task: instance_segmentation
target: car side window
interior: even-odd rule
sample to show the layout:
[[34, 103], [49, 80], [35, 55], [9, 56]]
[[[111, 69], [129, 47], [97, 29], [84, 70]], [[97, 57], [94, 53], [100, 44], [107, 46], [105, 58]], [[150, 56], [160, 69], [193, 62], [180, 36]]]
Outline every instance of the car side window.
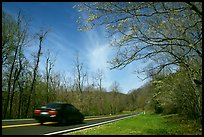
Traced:
[[73, 111], [77, 111], [77, 110], [74, 106], [70, 106]]
[[67, 110], [71, 112], [76, 111], [75, 108], [70, 105], [66, 105], [65, 108]]

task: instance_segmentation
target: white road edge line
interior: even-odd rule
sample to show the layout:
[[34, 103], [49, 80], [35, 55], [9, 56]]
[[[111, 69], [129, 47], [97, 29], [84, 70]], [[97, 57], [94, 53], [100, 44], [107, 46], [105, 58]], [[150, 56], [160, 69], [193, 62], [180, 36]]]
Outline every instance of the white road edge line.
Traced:
[[142, 114], [140, 113], [138, 114], [136, 114], [129, 116], [116, 119], [103, 122], [90, 125], [79, 127], [66, 130], [59, 131], [50, 133], [43, 134], [46, 135], [50, 135], [59, 134], [67, 132], [69, 132], [81, 129], [88, 128], [100, 125], [112, 122], [127, 118], [132, 117], [136, 115]]

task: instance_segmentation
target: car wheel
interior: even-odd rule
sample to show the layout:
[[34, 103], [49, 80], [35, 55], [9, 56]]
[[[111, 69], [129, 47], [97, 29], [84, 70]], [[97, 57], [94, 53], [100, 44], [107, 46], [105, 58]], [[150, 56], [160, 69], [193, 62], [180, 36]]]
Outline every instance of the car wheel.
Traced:
[[68, 121], [64, 118], [61, 118], [59, 121], [60, 124], [66, 124], [67, 122]]
[[80, 118], [78, 122], [81, 123], [83, 123], [84, 118]]
[[40, 124], [43, 125], [44, 121], [39, 121]]

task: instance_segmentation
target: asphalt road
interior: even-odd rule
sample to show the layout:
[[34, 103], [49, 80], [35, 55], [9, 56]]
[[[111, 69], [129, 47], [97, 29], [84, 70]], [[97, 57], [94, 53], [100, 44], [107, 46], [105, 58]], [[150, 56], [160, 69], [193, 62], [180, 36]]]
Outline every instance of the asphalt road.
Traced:
[[33, 119], [15, 120], [5, 120], [7, 121], [2, 120], [2, 135], [49, 135], [62, 134], [73, 131], [91, 127], [107, 123], [113, 122], [117, 120], [123, 119], [129, 117], [139, 114], [140, 113], [135, 113], [133, 114], [117, 115], [109, 116], [105, 116], [89, 117], [85, 117], [84, 122], [79, 124], [75, 124], [59, 125], [58, 123], [54, 122], [47, 122], [42, 125], [39, 124], [41, 123], [37, 123], [37, 121]]

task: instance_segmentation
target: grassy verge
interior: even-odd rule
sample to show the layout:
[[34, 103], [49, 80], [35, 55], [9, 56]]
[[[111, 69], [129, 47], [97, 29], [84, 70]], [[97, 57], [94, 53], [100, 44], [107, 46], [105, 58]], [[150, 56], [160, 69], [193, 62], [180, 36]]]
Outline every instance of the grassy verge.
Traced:
[[201, 129], [201, 125], [198, 124], [194, 121], [186, 120], [184, 121], [180, 116], [176, 115], [168, 115], [164, 116], [153, 114], [147, 114], [143, 115], [144, 114], [137, 116], [118, 121], [109, 124], [98, 126], [91, 128], [73, 132], [67, 134], [76, 135], [201, 135], [202, 133]]

